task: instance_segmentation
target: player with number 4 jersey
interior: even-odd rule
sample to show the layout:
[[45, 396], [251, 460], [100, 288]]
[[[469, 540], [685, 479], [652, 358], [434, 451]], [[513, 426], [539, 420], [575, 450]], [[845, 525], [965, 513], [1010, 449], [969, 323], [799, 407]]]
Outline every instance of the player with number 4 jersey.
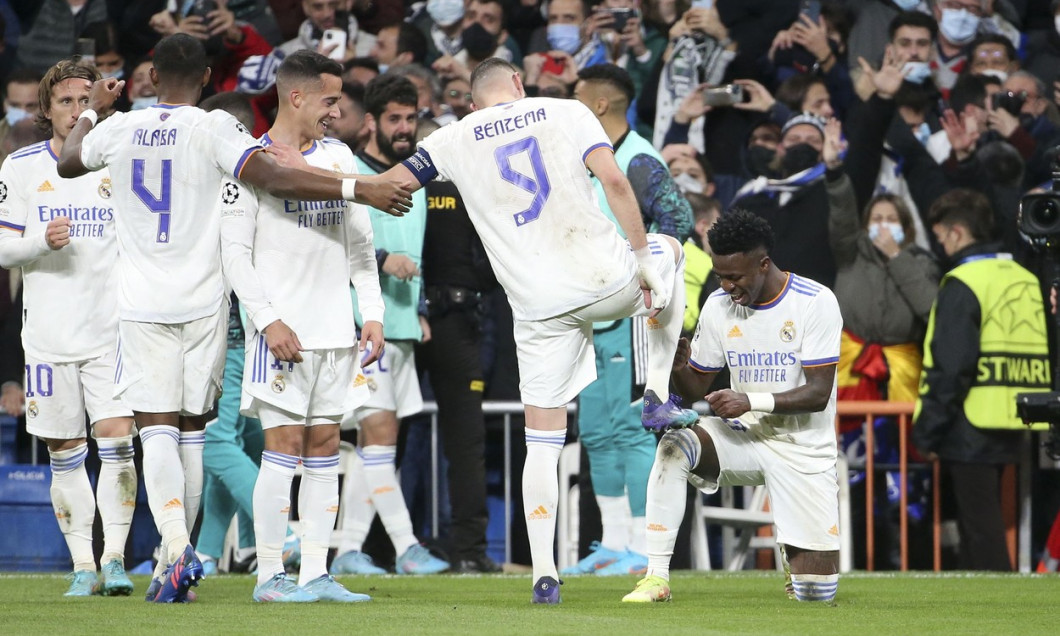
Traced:
[[[649, 314], [649, 366], [643, 424], [651, 428], [692, 424], [698, 416], [670, 400], [668, 378], [684, 308], [683, 257], [679, 243], [663, 235], [646, 235], [633, 191], [614, 158], [613, 149], [599, 121], [578, 101], [526, 97], [519, 72], [506, 61], [492, 57], [476, 67], [471, 80], [475, 112], [423, 139], [416, 154], [386, 173], [400, 180], [415, 178], [421, 185], [438, 176], [455, 182], [513, 309], [522, 398], [525, 406], [527, 455], [524, 467], [524, 506], [533, 563], [533, 603], [560, 603], [559, 584], [553, 551], [558, 488], [555, 471], [566, 434], [566, 404], [596, 377], [591, 322]], [[629, 241], [624, 241], [599, 207], [586, 167], [601, 181], [607, 201]]]

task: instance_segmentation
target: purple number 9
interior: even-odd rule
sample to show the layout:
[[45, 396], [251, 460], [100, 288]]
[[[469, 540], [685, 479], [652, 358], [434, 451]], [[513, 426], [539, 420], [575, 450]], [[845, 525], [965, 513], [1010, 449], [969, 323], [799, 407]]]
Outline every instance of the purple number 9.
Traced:
[[156, 243], [168, 243], [170, 238], [171, 187], [172, 169], [172, 159], [161, 160], [161, 193], [158, 197], [148, 189], [144, 181], [145, 161], [141, 159], [133, 159], [132, 190], [151, 212], [159, 215], [159, 223]]
[[[538, 142], [533, 136], [497, 148], [494, 154], [501, 176], [504, 180], [534, 195], [529, 207], [513, 216], [518, 227], [537, 219], [550, 193], [551, 189]], [[528, 176], [513, 169], [511, 165], [511, 157], [523, 152], [527, 152], [534, 177]]]

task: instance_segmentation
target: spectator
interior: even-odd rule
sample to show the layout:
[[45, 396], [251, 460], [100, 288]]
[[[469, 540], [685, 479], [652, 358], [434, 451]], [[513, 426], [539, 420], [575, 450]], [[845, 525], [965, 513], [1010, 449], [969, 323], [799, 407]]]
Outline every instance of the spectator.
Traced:
[[[937, 39], [938, 25], [930, 15], [914, 11], [900, 12], [889, 22], [888, 30], [889, 40], [884, 49], [882, 69], [890, 59], [904, 62], [904, 78], [907, 83], [920, 86], [925, 94], [936, 95], [938, 91], [933, 69], [934, 46]], [[875, 90], [871, 74], [861, 72], [855, 85], [855, 89], [862, 101], [867, 100]], [[862, 58], [856, 58], [859, 64]], [[866, 65], [862, 65], [863, 72]]]
[[937, 0], [933, 7], [933, 13], [939, 29], [935, 49], [935, 56], [931, 63], [934, 78], [938, 86], [945, 91], [951, 89], [955, 84], [959, 75], [968, 64], [968, 46], [975, 38], [986, 8], [987, 0]]
[[[110, 22], [97, 22], [86, 26], [81, 36], [94, 40], [95, 52], [93, 62], [103, 78], [124, 79], [126, 73], [124, 57], [120, 53], [119, 39], [114, 25]], [[127, 112], [131, 106], [127, 96], [124, 92], [115, 103], [114, 110], [121, 112]]]
[[340, 115], [338, 119], [332, 121], [327, 134], [332, 137], [348, 145], [355, 153], [361, 149], [367, 140], [367, 131], [364, 125], [365, 114], [364, 105], [364, 87], [358, 84], [347, 82], [343, 82], [342, 91], [338, 105]]
[[611, 23], [612, 19], [607, 12], [590, 11], [587, 0], [551, 0], [547, 6], [547, 27], [538, 29], [531, 38], [530, 51], [539, 55], [559, 51], [565, 53], [573, 58], [574, 71], [590, 66], [610, 61], [606, 47], [600, 39], [598, 32], [602, 25]]
[[694, 332], [702, 306], [710, 294], [718, 288], [716, 278], [711, 276], [713, 268], [707, 236], [707, 232], [721, 215], [721, 205], [716, 199], [700, 194], [686, 192], [685, 197], [689, 202], [693, 212], [693, 228], [691, 234], [683, 245], [686, 261], [685, 271], [686, 303], [683, 326], [683, 333], [689, 335]]
[[[1017, 114], [1018, 130], [1004, 137], [1021, 152], [1026, 163], [1024, 182], [1024, 187], [1028, 189], [1048, 180], [1052, 172], [1050, 152], [1060, 141], [1060, 128], [1057, 124], [1057, 113], [1055, 105], [1051, 104], [1046, 84], [1027, 71], [1014, 71], [1003, 82], [1002, 89], [1005, 94], [1024, 98]], [[1004, 135], [1006, 119], [996, 108], [991, 117], [991, 128]], [[1034, 148], [1029, 157], [1022, 151], [1030, 145]], [[1024, 140], [1028, 136], [1033, 140], [1033, 146]]]
[[4, 118], [0, 123], [0, 162], [8, 156], [2, 149], [6, 138], [15, 124], [24, 119], [36, 117], [40, 111], [38, 88], [41, 76], [38, 72], [28, 69], [18, 69], [7, 76], [3, 90], [3, 98]]
[[[1027, 34], [1026, 57], [1023, 67], [1050, 86], [1057, 86], [1058, 72], [1060, 68], [1060, 0], [1051, 0], [1049, 14], [1052, 19], [1047, 28], [1031, 31]], [[1054, 94], [1053, 100], [1057, 101]]]
[[353, 15], [339, 10], [340, 2], [336, 0], [302, 0], [302, 7], [306, 18], [299, 27], [297, 36], [279, 45], [277, 49], [285, 55], [301, 49], [310, 49], [326, 55], [331, 51], [326, 50], [322, 42], [323, 31], [334, 28], [346, 31], [347, 35], [346, 50], [341, 61], [347, 61], [351, 58], [369, 56], [376, 39], [372, 34], [360, 29], [357, 18]]
[[151, 59], [145, 59], [134, 66], [125, 90], [130, 104], [130, 110], [140, 110], [151, 106], [157, 103], [157, 91], [150, 78], [150, 71], [153, 66]]
[[913, 441], [930, 459], [939, 459], [951, 480], [960, 533], [960, 569], [1011, 571], [1001, 507], [1000, 477], [1004, 465], [1019, 462], [1025, 426], [1015, 413], [1015, 393], [1050, 389], [1049, 363], [1044, 306], [1037, 278], [1005, 255], [991, 242], [994, 212], [982, 194], [958, 189], [941, 196], [929, 212], [933, 231], [953, 268], [945, 274], [928, 323], [924, 349], [924, 371], [914, 420]]
[[969, 47], [969, 61], [968, 71], [975, 74], [993, 75], [1003, 82], [1014, 72], [1019, 68], [1015, 47], [1009, 39], [1001, 35], [987, 34], [978, 37]]
[[787, 107], [791, 112], [798, 113], [807, 112], [815, 115], [825, 121], [835, 115], [830, 99], [830, 95], [824, 79], [818, 76], [812, 75], [797, 74], [790, 77], [779, 86], [776, 92], [776, 99]]
[[400, 23], [384, 27], [378, 33], [375, 44], [370, 55], [378, 63], [380, 71], [385, 73], [389, 67], [414, 63], [423, 64], [427, 53], [427, 40], [421, 32], [409, 23], [401, 22]]
[[634, 83], [635, 95], [639, 96], [644, 85], [648, 81], [667, 44], [665, 33], [650, 23], [644, 21], [642, 16], [637, 10], [638, 2], [634, 0], [604, 0], [598, 7], [599, 12], [604, 13], [611, 9], [630, 12], [625, 19], [621, 30], [616, 30], [616, 23], [613, 19], [610, 24], [604, 24], [599, 30], [601, 39], [608, 46], [610, 59], [616, 64], [628, 71]]
[[453, 56], [461, 50], [462, 46], [461, 34], [464, 27], [463, 22], [465, 11], [465, 4], [463, 0], [427, 0], [424, 6], [424, 10], [412, 16], [411, 21], [428, 39], [429, 48], [427, 56], [427, 62], [432, 63], [438, 58], [446, 55]]
[[[470, 89], [470, 84], [463, 78], [454, 77], [446, 80], [442, 83], [442, 101], [445, 106], [452, 115], [453, 119], [457, 120], [461, 119], [471, 112], [472, 100], [472, 95]], [[441, 116], [435, 118], [440, 124], [449, 122], [440, 122]]]
[[107, 3], [103, 0], [43, 0], [36, 15], [20, 39], [18, 50], [18, 58], [22, 65], [42, 74], [59, 60], [70, 57], [75, 51], [75, 43], [81, 36], [87, 24], [107, 20]]
[[342, 78], [344, 82], [354, 82], [359, 84], [364, 87], [373, 79], [380, 74], [379, 66], [375, 59], [371, 57], [356, 57], [348, 60], [344, 64], [344, 70]]

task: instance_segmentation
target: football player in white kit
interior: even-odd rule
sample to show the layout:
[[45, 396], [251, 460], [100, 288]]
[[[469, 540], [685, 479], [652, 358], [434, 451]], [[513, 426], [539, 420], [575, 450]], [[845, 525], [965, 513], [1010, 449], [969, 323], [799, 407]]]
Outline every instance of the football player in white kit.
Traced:
[[220, 264], [220, 218], [213, 211], [223, 175], [238, 177], [277, 196], [325, 201], [358, 200], [399, 215], [408, 209], [408, 192], [396, 183], [335, 178], [279, 167], [233, 116], [223, 111], [206, 112], [193, 106], [211, 75], [202, 43], [181, 32], [162, 39], [155, 48], [151, 77], [160, 98], [157, 106], [129, 113], [117, 113], [96, 126], [96, 110], [109, 107], [125, 85], [112, 79], [96, 81], [89, 97], [89, 109], [82, 112], [59, 157], [58, 174], [72, 178], [109, 165], [117, 207], [119, 318], [119, 355], [116, 390], [134, 414], [144, 449], [144, 475], [149, 503], [165, 549], [162, 561], [171, 569], [150, 587], [155, 602], [186, 602], [188, 589], [202, 577], [202, 567], [188, 540], [201, 497], [204, 414], [211, 408], [220, 386], [224, 360], [227, 306]]
[[[37, 122], [51, 128], [52, 138], [11, 153], [0, 168], [0, 267], [22, 267], [24, 283], [23, 344], [26, 354], [25, 384], [27, 431], [46, 441], [52, 468], [51, 496], [53, 507], [73, 559], [74, 575], [66, 596], [129, 595], [134, 587], [124, 570], [124, 550], [135, 506], [137, 478], [133, 461], [133, 413], [113, 395], [118, 321], [118, 296], [113, 282], [118, 249], [114, 226], [115, 206], [110, 176], [106, 170], [72, 180], [61, 179], [56, 170], [57, 156], [82, 110], [87, 107], [89, 91], [100, 74], [91, 66], [67, 59], [50, 68], [38, 88], [42, 110]], [[86, 409], [102, 462], [95, 497], [84, 464], [88, 452], [85, 423]], [[104, 538], [101, 577], [97, 575], [91, 535], [97, 504], [103, 521]]]
[[[642, 424], [651, 428], [690, 424], [698, 418], [693, 411], [683, 410], [669, 395], [669, 374], [684, 311], [683, 257], [680, 245], [671, 237], [645, 234], [635, 195], [615, 160], [609, 139], [591, 110], [575, 100], [526, 98], [518, 70], [506, 61], [493, 57], [478, 66], [471, 77], [475, 112], [438, 130], [421, 142], [417, 153], [385, 173], [403, 182], [412, 177], [422, 184], [439, 175], [456, 183], [513, 310], [522, 402], [525, 406], [527, 451], [523, 474], [523, 500], [533, 563], [533, 603], [560, 603], [559, 584], [553, 551], [558, 491], [557, 464], [566, 435], [566, 404], [596, 377], [591, 323], [649, 313], [649, 368]], [[629, 240], [627, 244], [598, 206], [586, 167], [601, 181], [610, 207]]]
[[[367, 595], [351, 593], [327, 573], [326, 561], [338, 506], [339, 426], [343, 416], [369, 399], [367, 381], [360, 372], [353, 305], [349, 289], [352, 281], [364, 319], [360, 346], [371, 344], [369, 363], [383, 351], [383, 303], [372, 241], [373, 233], [367, 209], [341, 200], [318, 202], [278, 198], [226, 179], [219, 197], [224, 270], [254, 329], [248, 329], [241, 413], [261, 420], [266, 442], [253, 498], [258, 568], [253, 598], [258, 602], [368, 601]], [[356, 172], [352, 151], [344, 143], [324, 137], [328, 124], [339, 116], [342, 66], [314, 51], [302, 50], [288, 55], [277, 71], [277, 85], [280, 101], [276, 122], [263, 139], [265, 144], [280, 143], [300, 149], [305, 161], [315, 168], [347, 173]], [[299, 460], [304, 468], [299, 503], [302, 530], [300, 575], [297, 582], [285, 574], [282, 555], [291, 502], [291, 485]]]
[[[709, 493], [724, 485], [766, 485], [777, 530], [777, 539], [788, 559], [794, 597], [802, 601], [832, 601], [837, 590], [839, 549], [836, 414], [836, 377], [842, 320], [834, 294], [820, 283], [778, 269], [769, 256], [774, 237], [767, 222], [751, 212], [736, 210], [721, 216], [708, 234], [715, 272], [722, 286], [705, 302], [692, 343], [682, 338], [673, 365], [674, 388], [689, 402], [705, 397], [713, 412], [694, 427], [668, 431], [660, 442], [649, 482], [646, 516], [649, 566], [646, 575], [623, 602], [670, 601], [669, 564], [684, 510], [686, 481]], [[725, 367], [730, 369], [732, 388], [707, 393], [717, 373]]]

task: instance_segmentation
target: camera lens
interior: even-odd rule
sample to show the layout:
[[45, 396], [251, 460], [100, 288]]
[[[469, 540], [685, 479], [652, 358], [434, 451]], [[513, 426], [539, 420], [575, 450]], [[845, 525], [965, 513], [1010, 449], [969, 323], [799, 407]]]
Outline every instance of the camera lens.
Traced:
[[1046, 227], [1051, 227], [1055, 225], [1060, 217], [1060, 206], [1054, 199], [1048, 199], [1041, 202], [1041, 204], [1035, 207], [1033, 214], [1034, 219], [1037, 224]]

